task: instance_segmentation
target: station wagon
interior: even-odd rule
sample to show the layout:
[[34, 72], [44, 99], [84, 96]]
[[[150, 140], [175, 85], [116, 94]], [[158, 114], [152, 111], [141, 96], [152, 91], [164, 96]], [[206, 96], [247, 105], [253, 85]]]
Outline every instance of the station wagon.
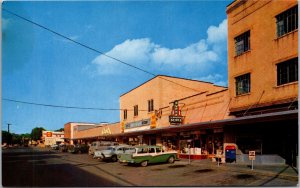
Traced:
[[135, 152], [133, 153], [128, 153], [120, 154], [119, 157], [119, 161], [120, 163], [131, 164], [139, 164], [144, 167], [148, 165], [149, 164], [158, 163], [162, 163], [166, 162], [170, 163], [174, 163], [174, 161], [178, 159], [177, 156], [177, 151], [163, 151], [161, 146], [136, 146], [135, 148]]

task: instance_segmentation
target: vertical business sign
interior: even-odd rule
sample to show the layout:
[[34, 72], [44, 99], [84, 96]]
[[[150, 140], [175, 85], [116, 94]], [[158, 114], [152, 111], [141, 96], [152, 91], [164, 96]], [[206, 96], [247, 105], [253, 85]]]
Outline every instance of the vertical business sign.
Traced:
[[124, 133], [125, 126], [125, 122], [123, 120], [121, 123], [121, 133]]
[[156, 128], [156, 115], [154, 112], [152, 115], [151, 113], [150, 124], [151, 129], [152, 128]]
[[181, 111], [177, 101], [176, 99], [173, 103], [172, 112], [171, 110], [171, 115], [169, 116], [169, 120], [170, 124], [174, 125], [181, 124], [183, 119], [183, 116], [181, 116]]

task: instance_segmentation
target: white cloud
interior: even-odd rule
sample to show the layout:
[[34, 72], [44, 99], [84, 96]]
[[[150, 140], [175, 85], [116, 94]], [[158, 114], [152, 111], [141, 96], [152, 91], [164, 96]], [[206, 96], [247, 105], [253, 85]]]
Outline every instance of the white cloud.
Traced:
[[[129, 39], [117, 45], [105, 54], [112, 57], [113, 57], [132, 65], [139, 67], [156, 67], [155, 70], [160, 69], [161, 72], [168, 71], [173, 71], [180, 70], [189, 72], [190, 71], [198, 71], [200, 76], [204, 74], [219, 62], [221, 61], [221, 57], [225, 47], [226, 50], [227, 32], [227, 20], [225, 20], [217, 26], [210, 26], [207, 31], [207, 38], [199, 40], [198, 42], [191, 44], [183, 48], [170, 49], [170, 48], [159, 46], [161, 45], [153, 43], [149, 38], [133, 39]], [[98, 73], [101, 75], [122, 74], [126, 74], [130, 68], [126, 67], [118, 62], [104, 55], [100, 55], [92, 61], [92, 64], [97, 66]]]
[[97, 65], [98, 73], [102, 75], [117, 74], [124, 73], [124, 67], [126, 65], [120, 65], [120, 63], [106, 56], [114, 57], [124, 62], [134, 65], [147, 63], [150, 61], [152, 52], [155, 48], [159, 47], [149, 41], [151, 40], [147, 38], [144, 38], [142, 39], [127, 40], [120, 44], [115, 46], [113, 49], [106, 53], [107, 56], [101, 55], [100, 55], [93, 60], [92, 63]]
[[210, 43], [218, 43], [223, 42], [227, 40], [227, 18], [220, 23], [218, 27], [214, 26], [210, 26], [207, 31], [208, 39], [207, 37], [207, 42]]
[[155, 48], [157, 49], [155, 49], [153, 55], [152, 53], [153, 61], [153, 62], [158, 63], [158, 64], [163, 63], [179, 67], [179, 66], [183, 66], [186, 65], [202, 67], [205, 63], [205, 62], [212, 61], [216, 61], [218, 55], [212, 51], [207, 49], [209, 48], [208, 47], [205, 41], [206, 40], [202, 40], [197, 43], [192, 44], [182, 49]]
[[224, 78], [224, 76], [220, 74], [210, 74], [204, 77], [198, 78], [197, 80], [205, 81], [214, 83], [216, 85], [222, 86], [226, 86], [227, 88], [227, 78]]

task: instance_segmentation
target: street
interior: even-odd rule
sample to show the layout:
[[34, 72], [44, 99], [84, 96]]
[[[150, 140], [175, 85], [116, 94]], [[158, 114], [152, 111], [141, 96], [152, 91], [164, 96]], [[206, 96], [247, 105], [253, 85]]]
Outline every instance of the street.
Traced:
[[228, 170], [223, 166], [218, 167], [213, 163], [197, 165], [193, 163], [190, 165], [185, 161], [177, 161], [173, 164], [165, 164], [151, 165], [147, 167], [132, 166], [122, 165], [118, 163], [97, 160], [86, 154], [77, 154], [63, 153], [47, 149], [35, 148], [20, 148], [18, 149], [11, 149], [3, 150], [2, 157], [2, 180], [3, 186], [28, 186], [41, 187], [45, 186], [50, 187], [88, 187], [111, 186], [296, 186], [298, 183], [298, 178], [287, 176], [271, 175], [259, 173], [255, 171]]

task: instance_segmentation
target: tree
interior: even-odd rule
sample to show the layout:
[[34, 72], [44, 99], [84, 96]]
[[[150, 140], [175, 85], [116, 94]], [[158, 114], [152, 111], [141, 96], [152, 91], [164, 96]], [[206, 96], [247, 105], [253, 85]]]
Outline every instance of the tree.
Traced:
[[54, 131], [62, 132], [60, 131], [64, 131], [64, 128], [60, 128], [60, 129]]
[[2, 129], [2, 144], [5, 143], [10, 144], [12, 139], [12, 134], [6, 131], [3, 131]]
[[42, 136], [42, 131], [45, 130], [43, 127], [36, 127], [32, 129], [31, 135], [31, 139], [35, 141], [40, 140], [40, 139]]

